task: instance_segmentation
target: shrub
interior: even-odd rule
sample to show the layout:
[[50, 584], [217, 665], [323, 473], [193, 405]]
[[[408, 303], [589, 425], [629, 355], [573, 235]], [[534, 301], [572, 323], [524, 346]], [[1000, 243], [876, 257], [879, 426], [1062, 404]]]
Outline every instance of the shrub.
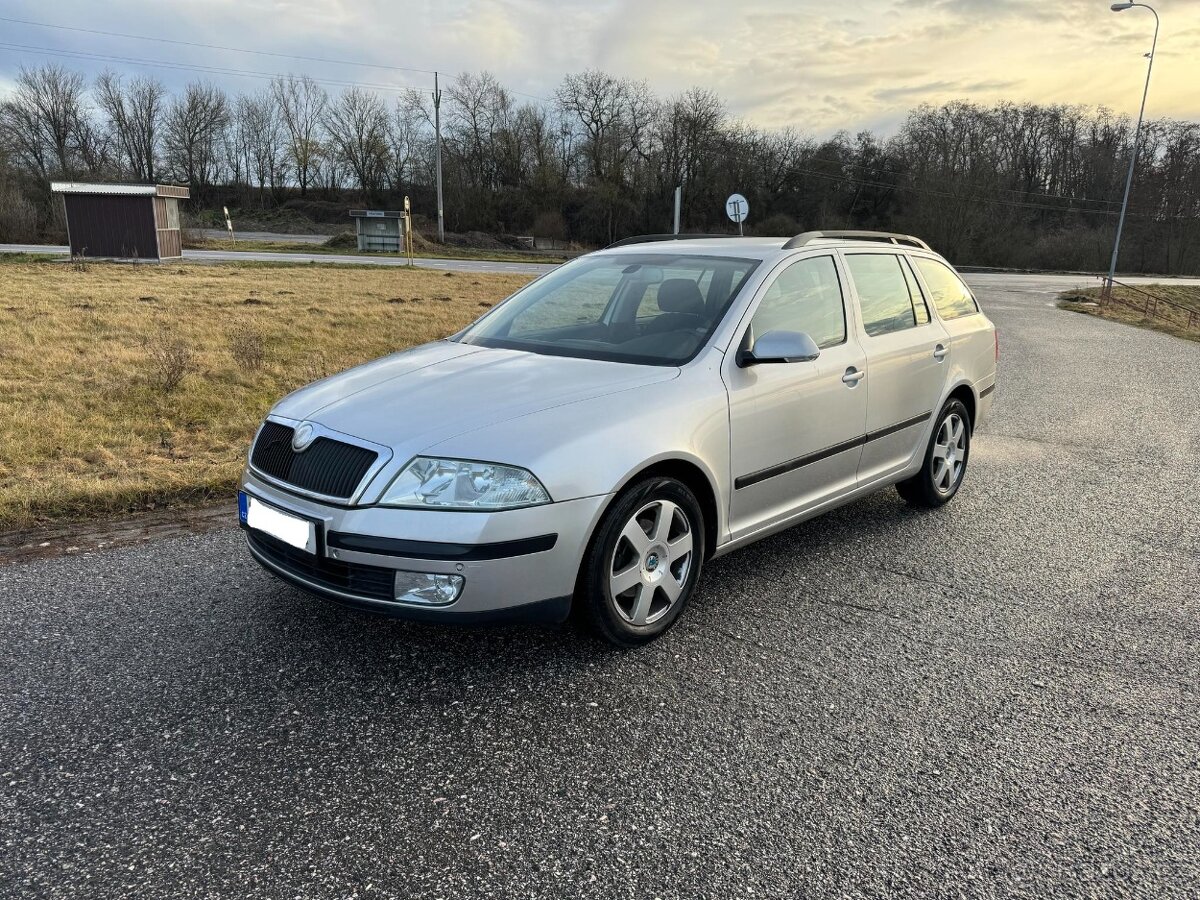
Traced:
[[250, 324], [241, 323], [235, 326], [228, 334], [228, 347], [235, 363], [244, 370], [255, 371], [261, 369], [265, 362], [266, 354], [265, 341], [262, 332]]
[[777, 213], [763, 219], [753, 230], [755, 234], [763, 236], [780, 237], [789, 237], [794, 236], [802, 231], [798, 222], [792, 217], [784, 213]]
[[145, 339], [144, 344], [148, 360], [148, 375], [151, 385], [161, 393], [171, 393], [179, 387], [184, 379], [195, 367], [195, 354], [185, 342], [164, 332], [160, 332]]

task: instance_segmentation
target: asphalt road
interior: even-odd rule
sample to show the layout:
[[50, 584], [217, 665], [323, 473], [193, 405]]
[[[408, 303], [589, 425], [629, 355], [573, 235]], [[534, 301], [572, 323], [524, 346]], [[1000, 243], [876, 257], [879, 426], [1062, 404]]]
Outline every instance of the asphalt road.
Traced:
[[235, 528], [120, 550], [27, 563], [0, 569], [0, 893], [10, 897], [597, 898], [893, 897], [1195, 897], [1200, 886], [1200, 410], [1200, 346], [1051, 308], [1055, 282], [974, 280], [1001, 330], [1002, 369], [994, 416], [977, 437], [964, 489], [940, 512], [912, 512], [889, 490], [710, 564], [692, 608], [663, 641], [632, 653], [612, 650], [571, 629], [454, 630], [392, 622], [329, 607], [275, 582], [248, 559]]
[[[409, 265], [406, 259], [392, 256], [384, 257], [319, 253], [240, 251], [183, 250], [183, 258], [188, 261], [205, 262], [276, 262], [395, 266]], [[416, 258], [412, 262], [419, 267], [464, 272], [485, 272], [538, 275], [555, 268], [556, 264], [492, 261], [467, 259]], [[13, 253], [67, 255], [70, 247], [52, 245], [0, 244], [0, 253]]]

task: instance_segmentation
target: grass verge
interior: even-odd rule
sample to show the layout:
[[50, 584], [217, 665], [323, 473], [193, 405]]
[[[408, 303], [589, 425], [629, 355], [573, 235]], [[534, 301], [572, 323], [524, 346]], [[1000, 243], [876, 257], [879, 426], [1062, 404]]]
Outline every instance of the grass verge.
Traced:
[[[1114, 287], [1113, 296], [1109, 301], [1102, 301], [1102, 287], [1067, 291], [1059, 295], [1059, 304], [1061, 308], [1128, 324], [1160, 331], [1189, 340], [1200, 341], [1200, 286], [1161, 284], [1138, 285], [1135, 290], [1118, 285]], [[1159, 298], [1170, 303], [1158, 303], [1156, 315], [1153, 298]]]
[[232, 491], [256, 424], [275, 400], [305, 383], [389, 352], [451, 334], [530, 279], [526, 276], [458, 273], [373, 266], [259, 264], [195, 265], [50, 262], [0, 258], [0, 277], [5, 284], [0, 315], [0, 530], [34, 527], [56, 521], [111, 515], [163, 504], [203, 501]]

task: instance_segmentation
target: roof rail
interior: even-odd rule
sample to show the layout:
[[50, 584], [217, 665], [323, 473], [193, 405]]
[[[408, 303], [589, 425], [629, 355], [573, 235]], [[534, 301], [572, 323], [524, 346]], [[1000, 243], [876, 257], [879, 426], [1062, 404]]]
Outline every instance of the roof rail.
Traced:
[[870, 241], [911, 246], [927, 250], [932, 250], [926, 242], [914, 236], [899, 233], [853, 230], [833, 230], [831, 231], [809, 231], [797, 235], [785, 243], [782, 249], [787, 250], [803, 247], [812, 242], [820, 239]]
[[629, 245], [677, 240], [730, 238], [737, 236], [728, 234], [648, 234], [628, 237], [617, 241], [609, 245], [604, 249], [609, 249]]

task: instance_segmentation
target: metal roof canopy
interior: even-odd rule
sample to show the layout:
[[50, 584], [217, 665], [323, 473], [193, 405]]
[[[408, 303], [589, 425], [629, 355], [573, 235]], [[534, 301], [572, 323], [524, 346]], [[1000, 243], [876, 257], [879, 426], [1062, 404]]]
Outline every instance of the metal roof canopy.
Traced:
[[401, 211], [350, 209], [349, 214], [350, 217], [359, 218], [403, 218], [405, 214]]
[[67, 194], [88, 194], [165, 197], [179, 199], [190, 199], [190, 189], [185, 186], [154, 184], [121, 184], [62, 182], [51, 182], [51, 192]]

